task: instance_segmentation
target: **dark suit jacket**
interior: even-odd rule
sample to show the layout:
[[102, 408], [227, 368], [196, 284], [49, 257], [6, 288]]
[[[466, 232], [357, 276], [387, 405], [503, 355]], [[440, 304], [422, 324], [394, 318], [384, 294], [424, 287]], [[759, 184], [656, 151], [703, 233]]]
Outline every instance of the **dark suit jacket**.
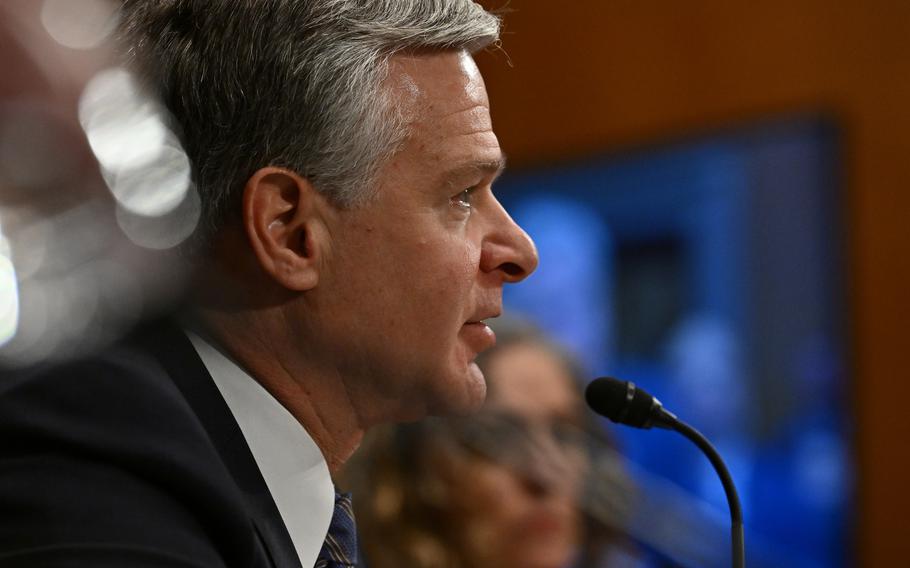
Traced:
[[0, 567], [245, 567], [300, 567], [293, 544], [237, 424], [187, 337], [171, 323], [149, 324], [126, 341], [96, 356], [59, 366], [0, 374]]

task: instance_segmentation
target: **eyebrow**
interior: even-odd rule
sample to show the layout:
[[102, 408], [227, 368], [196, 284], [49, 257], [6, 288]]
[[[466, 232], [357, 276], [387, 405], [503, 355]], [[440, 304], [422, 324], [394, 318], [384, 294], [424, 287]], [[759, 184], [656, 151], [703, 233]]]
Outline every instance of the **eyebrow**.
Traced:
[[449, 183], [454, 184], [456, 180], [478, 172], [483, 174], [492, 176], [491, 183], [497, 179], [502, 173], [506, 166], [506, 157], [504, 153], [500, 153], [499, 158], [494, 160], [483, 160], [471, 161], [452, 168], [445, 173], [445, 178]]

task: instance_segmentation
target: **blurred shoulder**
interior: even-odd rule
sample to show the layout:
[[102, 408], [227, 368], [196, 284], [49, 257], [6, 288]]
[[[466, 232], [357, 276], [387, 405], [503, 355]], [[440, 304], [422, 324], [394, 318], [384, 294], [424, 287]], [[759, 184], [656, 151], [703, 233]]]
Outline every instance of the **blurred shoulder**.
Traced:
[[[174, 367], [154, 345], [167, 350], [173, 338], [145, 334], [145, 338], [130, 338], [99, 353], [63, 363], [0, 372], [0, 509], [10, 512], [0, 517], [0, 565], [37, 565], [62, 566], [78, 558], [77, 565], [108, 566], [235, 565], [225, 559], [240, 559], [245, 566], [255, 553], [255, 541], [242, 494], [201, 421], [173, 378], [174, 370], [197, 374], [193, 380], [209, 381], [200, 362]], [[180, 355], [194, 355], [191, 347]]]
[[202, 431], [190, 408], [160, 359], [148, 349], [142, 335], [135, 335], [90, 356], [59, 363], [47, 363], [0, 372], [0, 431], [16, 428], [16, 441], [34, 443], [51, 436], [58, 436], [60, 442], [76, 443], [79, 439], [98, 445], [105, 442], [115, 445], [114, 439], [132, 436], [146, 437], [153, 436], [170, 438], [172, 434], [186, 435]]

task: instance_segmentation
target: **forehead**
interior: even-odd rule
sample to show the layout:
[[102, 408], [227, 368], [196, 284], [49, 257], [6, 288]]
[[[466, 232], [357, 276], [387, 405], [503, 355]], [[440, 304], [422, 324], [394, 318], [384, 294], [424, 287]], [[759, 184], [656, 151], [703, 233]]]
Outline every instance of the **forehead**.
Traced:
[[489, 109], [489, 101], [481, 74], [470, 54], [464, 51], [446, 51], [440, 52], [395, 55], [390, 59], [388, 81], [407, 110], [413, 113], [409, 118], [417, 122], [425, 118], [438, 118], [452, 112], [480, 109]]
[[545, 347], [531, 343], [522, 343], [503, 348], [490, 358], [485, 373], [492, 386], [487, 408], [506, 410], [533, 418], [572, 417], [577, 412], [580, 396], [576, 389], [574, 380], [562, 360]]
[[435, 158], [496, 161], [502, 158], [498, 143], [493, 131], [489, 111], [489, 100], [482, 77], [472, 57], [465, 50], [429, 53], [396, 55], [390, 60], [389, 75], [387, 81], [410, 128], [410, 138], [406, 143], [410, 150], [429, 155], [422, 158]]

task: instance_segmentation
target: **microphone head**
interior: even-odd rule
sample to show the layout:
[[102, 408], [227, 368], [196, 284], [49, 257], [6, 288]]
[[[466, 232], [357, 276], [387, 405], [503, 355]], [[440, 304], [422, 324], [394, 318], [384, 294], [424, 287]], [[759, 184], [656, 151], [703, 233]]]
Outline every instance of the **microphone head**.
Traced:
[[609, 377], [604, 377], [593, 380], [587, 387], [585, 393], [586, 402], [593, 411], [615, 422], [639, 428], [651, 428], [655, 417], [655, 410], [659, 410], [662, 406], [651, 395], [635, 386], [633, 382], [623, 381]]

